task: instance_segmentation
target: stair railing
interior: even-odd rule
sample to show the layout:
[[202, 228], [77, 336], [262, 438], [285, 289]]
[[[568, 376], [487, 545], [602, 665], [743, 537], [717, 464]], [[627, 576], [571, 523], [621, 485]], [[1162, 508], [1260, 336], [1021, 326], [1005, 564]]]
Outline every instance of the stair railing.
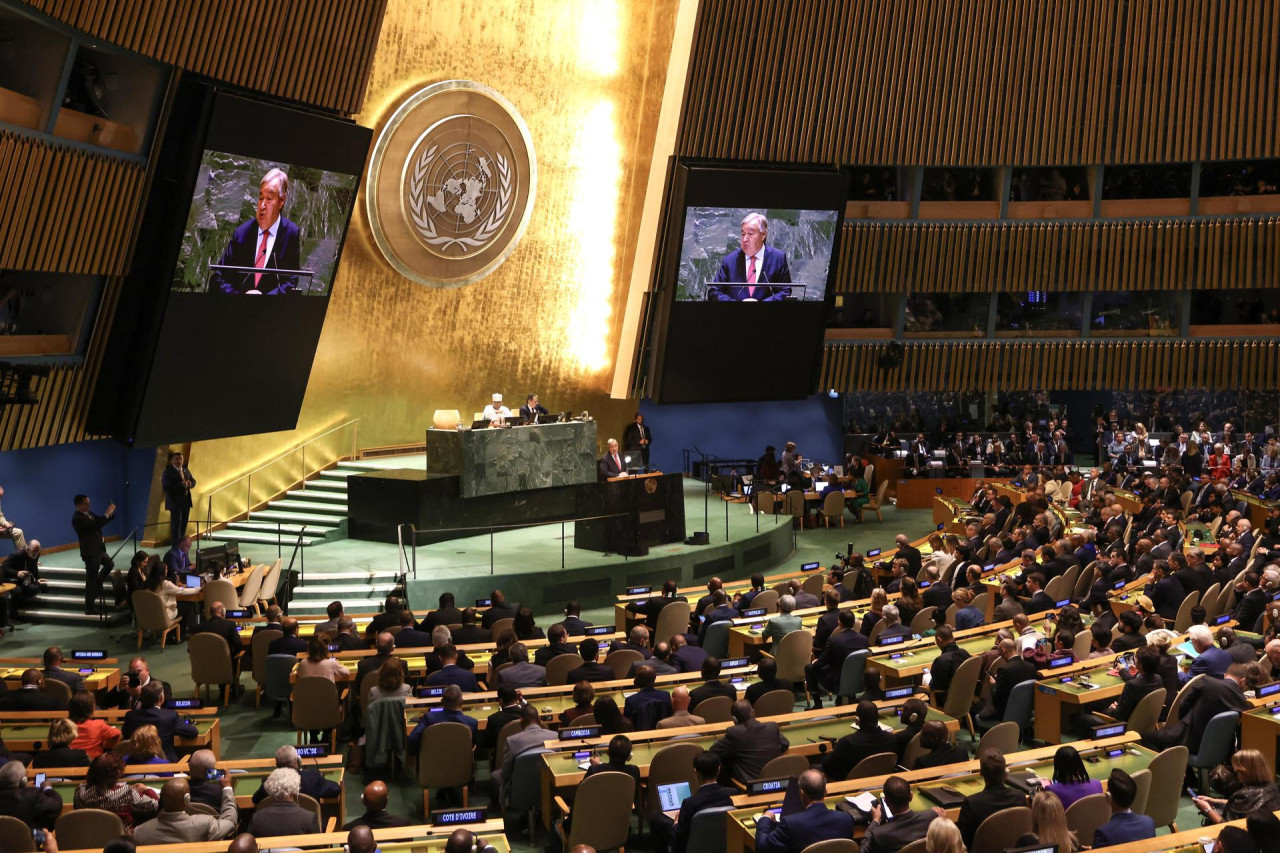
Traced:
[[[326, 430], [211, 491], [207, 496], [207, 520], [218, 518], [235, 521], [248, 517], [251, 512], [306, 481], [310, 477], [339, 461], [358, 458], [358, 417]], [[213, 531], [214, 525], [206, 520], [206, 533]]]
[[288, 605], [291, 601], [293, 588], [290, 583], [294, 564], [301, 554], [299, 565], [299, 585], [305, 584], [305, 556], [306, 550], [302, 543], [308, 526], [303, 524], [294, 542], [289, 564], [282, 574], [281, 584], [279, 588], [284, 595], [286, 600], [280, 604], [284, 613], [288, 614]]

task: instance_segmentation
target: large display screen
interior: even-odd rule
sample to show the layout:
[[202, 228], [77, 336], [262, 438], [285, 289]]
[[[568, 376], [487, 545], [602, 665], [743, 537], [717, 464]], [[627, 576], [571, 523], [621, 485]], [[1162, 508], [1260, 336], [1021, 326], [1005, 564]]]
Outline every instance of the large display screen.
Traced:
[[813, 393], [820, 360], [832, 262], [848, 192], [847, 174], [831, 171], [737, 168], [680, 164], [673, 170], [662, 258], [649, 332], [653, 400], [686, 403], [800, 399]]
[[185, 75], [167, 109], [164, 134], [130, 270], [111, 331], [107, 356], [90, 413], [91, 430], [138, 444], [174, 443], [291, 429], [296, 425], [371, 139], [372, 132], [351, 122], [229, 92], [205, 81]]

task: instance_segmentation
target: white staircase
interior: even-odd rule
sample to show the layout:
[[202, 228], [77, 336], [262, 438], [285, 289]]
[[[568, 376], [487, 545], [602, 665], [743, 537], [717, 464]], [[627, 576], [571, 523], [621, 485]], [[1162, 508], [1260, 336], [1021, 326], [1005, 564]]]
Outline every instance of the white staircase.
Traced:
[[323, 616], [329, 603], [336, 600], [342, 602], [346, 613], [367, 613], [380, 611], [387, 597], [398, 589], [400, 576], [398, 570], [378, 570], [348, 569], [340, 571], [307, 570], [300, 585], [293, 590], [288, 609], [289, 614], [296, 617], [307, 616]]
[[[130, 620], [127, 608], [114, 609], [115, 595], [110, 579], [104, 580], [104, 594], [108, 612], [106, 617], [84, 614], [85, 571], [83, 566], [64, 567], [41, 564], [40, 577], [47, 581], [40, 595], [28, 606], [23, 608], [18, 618], [18, 624], [50, 621], [88, 625], [113, 624]], [[74, 552], [55, 556], [67, 557], [69, 561], [75, 561]], [[121, 567], [117, 558], [117, 570], [127, 570], [127, 563]]]
[[259, 544], [289, 548], [300, 539], [304, 547], [345, 538], [347, 515], [347, 478], [353, 474], [376, 470], [381, 466], [360, 461], [343, 461], [307, 480], [300, 489], [289, 490], [285, 495], [269, 502], [266, 508], [252, 512], [247, 520], [229, 523], [225, 528], [208, 535], [209, 540]]

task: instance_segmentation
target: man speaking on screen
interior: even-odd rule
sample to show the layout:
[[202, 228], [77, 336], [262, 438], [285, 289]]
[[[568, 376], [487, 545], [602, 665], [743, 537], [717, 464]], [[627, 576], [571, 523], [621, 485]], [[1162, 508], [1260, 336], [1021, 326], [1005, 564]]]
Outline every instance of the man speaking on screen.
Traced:
[[[258, 201], [255, 210], [255, 218], [237, 227], [219, 262], [220, 265], [266, 269], [296, 270], [300, 268], [300, 233], [297, 225], [281, 215], [288, 196], [288, 175], [279, 168], [272, 168], [260, 180]], [[270, 272], [256, 273], [213, 270], [213, 283], [221, 292], [230, 294], [273, 295], [291, 292], [297, 288], [297, 276]]]
[[741, 222], [740, 248], [728, 253], [723, 259], [714, 280], [719, 285], [709, 289], [709, 299], [716, 301], [780, 301], [789, 297], [791, 288], [769, 286], [773, 284], [786, 284], [792, 281], [785, 252], [767, 245], [768, 231], [768, 219], [761, 213], [751, 212]]

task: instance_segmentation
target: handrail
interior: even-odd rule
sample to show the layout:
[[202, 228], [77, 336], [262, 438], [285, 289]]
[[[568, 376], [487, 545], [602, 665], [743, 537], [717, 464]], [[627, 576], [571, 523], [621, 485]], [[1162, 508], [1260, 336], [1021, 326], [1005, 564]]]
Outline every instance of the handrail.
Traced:
[[[254, 474], [319, 440], [332, 433], [359, 422], [360, 418], [354, 418], [315, 436], [310, 439], [283, 452], [253, 469], [229, 481], [206, 495], [210, 498], [225, 490], [234, 484], [250, 477]], [[355, 439], [353, 437], [353, 456], [355, 455], [356, 449]]]

